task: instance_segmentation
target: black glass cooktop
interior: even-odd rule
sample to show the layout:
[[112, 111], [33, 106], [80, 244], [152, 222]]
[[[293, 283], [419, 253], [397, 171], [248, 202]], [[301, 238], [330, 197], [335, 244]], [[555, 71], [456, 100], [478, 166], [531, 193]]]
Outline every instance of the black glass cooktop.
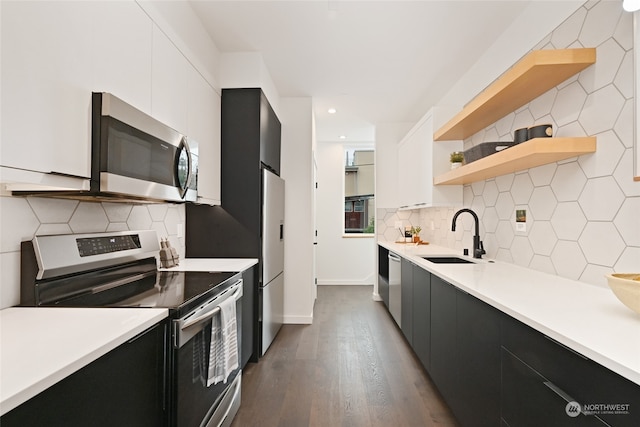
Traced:
[[[75, 291], [43, 305], [49, 305], [72, 307], [144, 307], [167, 308], [179, 316], [221, 292], [236, 281], [228, 280], [238, 273], [220, 272], [181, 272], [154, 271], [125, 277], [102, 277], [101, 283], [81, 291]], [[123, 284], [119, 282], [130, 280], [132, 276], [136, 279]]]

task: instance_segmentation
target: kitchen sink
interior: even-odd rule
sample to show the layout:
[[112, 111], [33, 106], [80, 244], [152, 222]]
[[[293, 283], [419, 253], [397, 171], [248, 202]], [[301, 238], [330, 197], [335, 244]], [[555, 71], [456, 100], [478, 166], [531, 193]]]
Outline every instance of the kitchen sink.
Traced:
[[467, 259], [462, 258], [454, 256], [434, 256], [430, 257], [421, 257], [430, 262], [441, 264], [458, 264], [475, 263]]

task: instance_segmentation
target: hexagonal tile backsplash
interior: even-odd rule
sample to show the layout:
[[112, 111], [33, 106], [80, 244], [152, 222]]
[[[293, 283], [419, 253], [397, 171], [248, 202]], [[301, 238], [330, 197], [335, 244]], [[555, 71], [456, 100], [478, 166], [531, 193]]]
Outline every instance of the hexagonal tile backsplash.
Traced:
[[184, 233], [185, 215], [184, 205], [164, 204], [133, 205], [126, 203], [94, 203], [60, 199], [29, 197], [0, 197], [0, 228], [2, 232], [0, 259], [3, 286], [0, 287], [0, 308], [11, 306], [19, 303], [20, 263], [20, 242], [31, 238], [36, 235], [80, 233], [151, 229], [156, 230], [159, 238], [168, 237], [183, 259], [185, 251]]
[[[577, 136], [594, 135], [598, 138], [596, 153], [464, 186], [464, 206], [473, 208], [481, 218], [481, 234], [488, 257], [600, 286], [606, 286], [605, 273], [616, 271], [640, 271], [640, 182], [633, 182], [633, 71], [632, 14], [624, 13], [618, 2], [588, 2], [557, 28], [534, 49], [548, 49], [578, 47], [597, 47], [597, 60], [595, 64], [466, 140], [465, 149], [489, 140], [512, 140], [515, 129], [536, 124], [552, 123], [555, 136]], [[407, 225], [422, 225], [422, 239], [439, 245], [459, 249], [472, 247], [472, 229], [466, 225], [455, 233], [450, 232], [452, 217], [457, 208], [430, 208], [413, 211], [378, 210], [378, 235], [380, 239], [393, 240], [399, 235], [391, 229], [396, 221], [401, 220]], [[516, 230], [515, 209], [527, 209], [526, 232]]]

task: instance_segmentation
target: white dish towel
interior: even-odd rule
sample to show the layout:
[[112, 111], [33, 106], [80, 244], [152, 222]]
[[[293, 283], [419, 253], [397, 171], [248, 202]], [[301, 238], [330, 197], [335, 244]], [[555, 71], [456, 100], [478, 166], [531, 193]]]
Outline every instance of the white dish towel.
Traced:
[[212, 330], [208, 371], [207, 386], [221, 382], [226, 383], [228, 377], [232, 371], [238, 368], [238, 349], [237, 332], [236, 309], [236, 302], [235, 298], [228, 298], [219, 305], [220, 309], [219, 313], [212, 318]]

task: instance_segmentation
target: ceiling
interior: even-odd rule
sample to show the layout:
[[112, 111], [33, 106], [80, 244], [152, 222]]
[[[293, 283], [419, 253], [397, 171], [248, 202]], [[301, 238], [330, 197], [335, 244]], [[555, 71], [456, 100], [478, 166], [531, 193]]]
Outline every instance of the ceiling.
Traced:
[[[309, 0], [287, 1], [229, 1], [191, 0], [192, 5], [221, 53], [234, 52], [260, 52], [281, 97], [312, 96], [316, 119], [316, 140], [321, 141], [338, 141], [343, 134], [349, 142], [374, 141], [374, 124], [394, 122], [415, 122], [448, 91], [494, 42], [504, 30], [531, 2], [522, 0], [483, 1], [433, 0], [397, 1], [319, 1]], [[334, 114], [326, 112], [331, 106], [338, 111]]]

